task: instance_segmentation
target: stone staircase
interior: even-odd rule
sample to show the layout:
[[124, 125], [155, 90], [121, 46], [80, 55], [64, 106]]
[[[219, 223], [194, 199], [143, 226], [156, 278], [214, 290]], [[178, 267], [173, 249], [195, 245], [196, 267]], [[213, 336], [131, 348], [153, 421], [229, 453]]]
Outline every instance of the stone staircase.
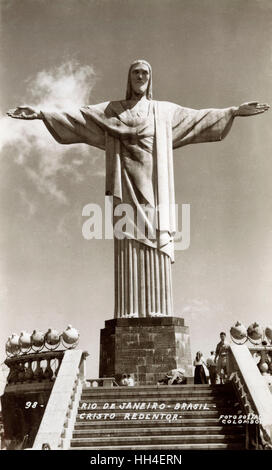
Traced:
[[144, 449], [245, 449], [245, 427], [241, 425], [222, 424], [219, 419], [220, 415], [234, 415], [238, 413], [239, 407], [230, 384], [213, 386], [205, 385], [157, 386], [119, 387], [108, 388], [100, 387], [83, 389], [76, 420], [70, 448], [74, 450]]

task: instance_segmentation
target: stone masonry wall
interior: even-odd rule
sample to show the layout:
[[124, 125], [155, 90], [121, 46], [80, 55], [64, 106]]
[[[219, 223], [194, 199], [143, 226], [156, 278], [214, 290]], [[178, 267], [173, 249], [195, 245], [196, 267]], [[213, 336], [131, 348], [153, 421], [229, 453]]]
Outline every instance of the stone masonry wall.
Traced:
[[155, 317], [151, 318], [144, 318], [122, 319], [110, 320], [105, 322], [105, 328], [101, 330], [100, 351], [100, 377], [109, 377], [114, 376], [118, 380], [123, 373], [134, 375], [135, 380], [139, 385], [150, 384], [154, 384], [163, 377], [165, 373], [174, 368], [183, 367], [187, 376], [191, 376], [192, 374], [189, 328], [185, 326], [183, 318], [171, 317]]

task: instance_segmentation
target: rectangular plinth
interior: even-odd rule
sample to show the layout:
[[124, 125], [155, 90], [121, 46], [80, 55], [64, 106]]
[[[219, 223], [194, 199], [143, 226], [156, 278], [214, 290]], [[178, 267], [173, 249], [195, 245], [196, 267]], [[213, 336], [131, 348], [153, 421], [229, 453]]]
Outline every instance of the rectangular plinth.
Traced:
[[100, 362], [99, 377], [105, 377], [114, 376], [118, 381], [122, 374], [129, 374], [133, 376], [137, 384], [142, 385], [149, 385], [156, 384], [169, 370], [181, 367], [184, 368], [187, 376], [192, 376], [192, 366], [190, 344], [189, 328], [184, 325], [184, 319], [176, 317], [150, 317], [148, 318], [114, 319], [105, 322], [105, 328], [101, 330], [100, 343]]

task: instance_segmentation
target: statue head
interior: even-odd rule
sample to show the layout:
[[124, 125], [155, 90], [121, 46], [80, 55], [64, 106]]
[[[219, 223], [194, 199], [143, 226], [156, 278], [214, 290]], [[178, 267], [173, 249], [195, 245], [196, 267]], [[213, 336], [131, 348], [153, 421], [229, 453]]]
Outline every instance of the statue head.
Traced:
[[145, 95], [147, 99], [152, 100], [152, 70], [150, 65], [147, 61], [143, 60], [135, 60], [130, 66], [128, 74], [128, 78], [126, 96], [126, 100], [131, 100], [133, 93]]

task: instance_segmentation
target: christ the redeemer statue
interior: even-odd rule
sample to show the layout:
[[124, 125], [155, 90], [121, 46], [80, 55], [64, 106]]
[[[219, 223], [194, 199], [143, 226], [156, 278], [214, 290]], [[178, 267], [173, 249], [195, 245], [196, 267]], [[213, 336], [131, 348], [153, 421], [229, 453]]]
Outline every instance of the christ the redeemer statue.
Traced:
[[[173, 242], [175, 231], [175, 205], [174, 194], [173, 149], [195, 143], [220, 141], [227, 135], [236, 116], [250, 116], [268, 111], [269, 105], [252, 102], [223, 109], [210, 109], [196, 110], [182, 107], [172, 103], [152, 100], [152, 68], [145, 60], [137, 60], [129, 67], [126, 100], [102, 103], [83, 107], [74, 112], [52, 112], [40, 111], [28, 106], [22, 106], [8, 112], [9, 117], [23, 119], [41, 119], [54, 138], [62, 144], [85, 143], [106, 151], [106, 195], [113, 196], [113, 224], [123, 213], [117, 209], [120, 204], [128, 204], [133, 210], [133, 219], [121, 236], [116, 231], [114, 236], [115, 254], [114, 258], [115, 270], [115, 318], [161, 316], [173, 316], [171, 269], [174, 249]], [[145, 208], [153, 213], [153, 225]]]

